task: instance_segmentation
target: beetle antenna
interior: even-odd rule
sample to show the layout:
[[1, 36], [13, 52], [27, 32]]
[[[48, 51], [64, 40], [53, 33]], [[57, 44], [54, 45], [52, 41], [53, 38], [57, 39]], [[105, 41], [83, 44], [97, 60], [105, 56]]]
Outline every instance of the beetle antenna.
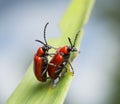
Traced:
[[44, 39], [45, 43], [40, 40], [34, 40], [42, 44], [47, 47], [52, 48], [56, 50], [58, 49], [47, 44], [46, 35], [46, 28], [49, 23], [50, 22], [47, 22], [44, 28]]
[[44, 28], [44, 40], [47, 46], [46, 34], [46, 28], [49, 23], [47, 22]]
[[39, 42], [45, 46], [46, 46], [46, 44], [39, 40], [34, 40], [38, 42]]
[[70, 38], [68, 36], [68, 40], [71, 46], [72, 48], [73, 46]]
[[74, 47], [78, 36], [80, 31], [78, 31], [75, 37], [73, 47]]

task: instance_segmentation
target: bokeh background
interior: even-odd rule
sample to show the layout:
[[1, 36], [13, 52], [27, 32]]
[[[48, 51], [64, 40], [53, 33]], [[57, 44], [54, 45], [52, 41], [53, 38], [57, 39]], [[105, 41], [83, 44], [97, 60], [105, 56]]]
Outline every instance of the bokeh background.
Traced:
[[[84, 36], [80, 48], [81, 52], [79, 56], [74, 60], [73, 65], [75, 72], [72, 83], [65, 101], [64, 104], [120, 104], [120, 0], [97, 0], [92, 11], [90, 18], [88, 22], [84, 27]], [[23, 0], [0, 0], [0, 104], [4, 104], [5, 102], [20, 82], [26, 71], [31, 62], [32, 62], [34, 53], [38, 47], [34, 40], [37, 39], [43, 40], [42, 33], [43, 35], [43, 29], [46, 22], [49, 22], [49, 25], [47, 29], [47, 39], [59, 37], [60, 33], [60, 28], [59, 30], [58, 24], [61, 18], [69, 5], [71, 1], [69, 0], [29, 0], [31, 1]]]

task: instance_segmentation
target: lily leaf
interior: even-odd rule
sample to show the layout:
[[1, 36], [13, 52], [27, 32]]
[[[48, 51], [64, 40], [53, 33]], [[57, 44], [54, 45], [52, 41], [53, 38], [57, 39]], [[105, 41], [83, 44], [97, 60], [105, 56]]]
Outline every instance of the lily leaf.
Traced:
[[[33, 62], [28, 69], [24, 77], [18, 86], [12, 94], [7, 101], [7, 104], [63, 104], [65, 98], [71, 83], [73, 75], [68, 71], [68, 72], [65, 76], [61, 78], [59, 82], [55, 88], [52, 88], [52, 82], [49, 78], [47, 82], [43, 83], [37, 81], [34, 75], [33, 70]], [[94, 3], [94, 0], [72, 0], [72, 1], [66, 12], [61, 21], [59, 27], [60, 25], [61, 32], [62, 34], [60, 38], [58, 39], [53, 39], [49, 40], [49, 43], [51, 46], [58, 47], [65, 45], [69, 45], [68, 39], [66, 38], [70, 37], [70, 38], [73, 43], [76, 34], [80, 29], [80, 32], [76, 41], [76, 43], [75, 47], [79, 50], [81, 39], [82, 41], [82, 35], [83, 27], [86, 23], [89, 17], [90, 12], [92, 7]], [[77, 54], [71, 54], [71, 58], [70, 61], [72, 62], [76, 55]], [[69, 70], [69, 66], [68, 69]]]

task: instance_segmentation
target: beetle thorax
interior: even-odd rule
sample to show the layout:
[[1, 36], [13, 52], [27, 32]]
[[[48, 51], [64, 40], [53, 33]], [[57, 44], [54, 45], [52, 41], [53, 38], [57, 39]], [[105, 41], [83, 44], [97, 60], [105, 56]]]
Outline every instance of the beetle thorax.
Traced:
[[38, 48], [36, 55], [40, 57], [41, 56], [45, 54], [45, 52], [41, 46], [40, 48]]
[[58, 51], [59, 52], [65, 55], [68, 54], [69, 54], [68, 46], [66, 46], [59, 48]]

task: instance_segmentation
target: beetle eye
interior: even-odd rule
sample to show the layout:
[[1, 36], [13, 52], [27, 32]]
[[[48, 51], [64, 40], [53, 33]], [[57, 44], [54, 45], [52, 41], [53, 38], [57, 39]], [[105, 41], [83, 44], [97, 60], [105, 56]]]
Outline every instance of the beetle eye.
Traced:
[[67, 49], [69, 53], [70, 52], [72, 48], [70, 45]]
[[43, 51], [46, 51], [47, 50], [45, 46], [42, 47]]
[[47, 51], [52, 47], [46, 46], [44, 46], [42, 47], [43, 51]]
[[69, 46], [67, 50], [70, 52], [70, 51], [75, 52], [78, 50], [74, 47]]
[[73, 52], [76, 52], [77, 50], [74, 46], [72, 49]]

